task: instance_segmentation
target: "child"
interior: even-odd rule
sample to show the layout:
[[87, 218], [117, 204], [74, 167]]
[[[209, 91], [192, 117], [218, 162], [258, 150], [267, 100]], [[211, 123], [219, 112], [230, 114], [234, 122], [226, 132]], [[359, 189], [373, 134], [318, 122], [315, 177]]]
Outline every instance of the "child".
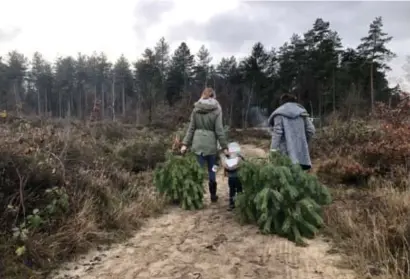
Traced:
[[228, 178], [229, 192], [229, 205], [228, 210], [231, 211], [235, 208], [235, 198], [237, 194], [242, 192], [242, 186], [238, 176], [238, 171], [240, 163], [244, 159], [240, 152], [240, 146], [236, 143], [229, 143], [228, 146], [229, 155], [226, 156], [222, 154], [221, 157], [221, 161], [224, 168], [225, 174]]

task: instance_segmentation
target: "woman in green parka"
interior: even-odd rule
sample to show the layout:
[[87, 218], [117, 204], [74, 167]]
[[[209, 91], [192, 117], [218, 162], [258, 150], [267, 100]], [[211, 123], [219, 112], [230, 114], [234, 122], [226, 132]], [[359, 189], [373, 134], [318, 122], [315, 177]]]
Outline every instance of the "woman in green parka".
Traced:
[[215, 91], [211, 88], [205, 88], [201, 95], [201, 98], [195, 103], [193, 111], [191, 114], [190, 121], [186, 135], [183, 140], [182, 144], [181, 153], [185, 153], [188, 146], [195, 153], [201, 166], [207, 165], [209, 181], [209, 189], [211, 202], [215, 202], [218, 200], [217, 191], [216, 172], [217, 166], [216, 166], [218, 155], [218, 141], [224, 153], [228, 154], [226, 138], [222, 122], [222, 110], [220, 104], [216, 99]]

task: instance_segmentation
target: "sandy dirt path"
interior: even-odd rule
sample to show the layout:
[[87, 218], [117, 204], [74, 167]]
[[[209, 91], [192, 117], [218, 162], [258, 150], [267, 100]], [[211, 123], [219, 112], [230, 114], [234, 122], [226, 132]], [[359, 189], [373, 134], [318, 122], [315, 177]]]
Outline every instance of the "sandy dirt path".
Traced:
[[[297, 247], [292, 243], [282, 238], [260, 234], [255, 226], [242, 226], [234, 220], [233, 213], [227, 211], [227, 180], [220, 171], [218, 175], [218, 194], [220, 198], [217, 204], [209, 204], [209, 198], [206, 194], [207, 204], [205, 209], [192, 212], [176, 208], [169, 208], [161, 217], [149, 219], [137, 234], [125, 243], [115, 245], [107, 249], [99, 249], [81, 257], [76, 261], [64, 265], [53, 278], [110, 279], [158, 278], [165, 279], [238, 279], [243, 278], [266, 279], [337, 279], [349, 279], [356, 278], [352, 271], [340, 268], [340, 256], [330, 252], [330, 244], [320, 238], [310, 241], [308, 247]], [[246, 144], [243, 148], [245, 156], [263, 156], [265, 151]]]

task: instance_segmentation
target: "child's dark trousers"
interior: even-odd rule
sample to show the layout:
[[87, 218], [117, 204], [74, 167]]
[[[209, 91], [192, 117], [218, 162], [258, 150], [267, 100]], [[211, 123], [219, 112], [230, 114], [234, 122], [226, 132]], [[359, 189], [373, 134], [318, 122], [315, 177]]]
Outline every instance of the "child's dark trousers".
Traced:
[[236, 176], [231, 176], [233, 177], [228, 177], [229, 193], [229, 205], [232, 209], [235, 205], [235, 198], [237, 194], [242, 192], [242, 186], [240, 181], [238, 177]]

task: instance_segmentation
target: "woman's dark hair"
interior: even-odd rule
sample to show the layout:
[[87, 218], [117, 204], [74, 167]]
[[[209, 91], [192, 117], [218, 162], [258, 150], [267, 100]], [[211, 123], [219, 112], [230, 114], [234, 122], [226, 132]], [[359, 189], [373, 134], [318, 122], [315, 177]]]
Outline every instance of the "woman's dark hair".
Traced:
[[297, 102], [297, 97], [295, 95], [286, 93], [286, 94], [281, 95], [279, 102], [280, 102], [280, 105], [282, 105], [288, 102]]

